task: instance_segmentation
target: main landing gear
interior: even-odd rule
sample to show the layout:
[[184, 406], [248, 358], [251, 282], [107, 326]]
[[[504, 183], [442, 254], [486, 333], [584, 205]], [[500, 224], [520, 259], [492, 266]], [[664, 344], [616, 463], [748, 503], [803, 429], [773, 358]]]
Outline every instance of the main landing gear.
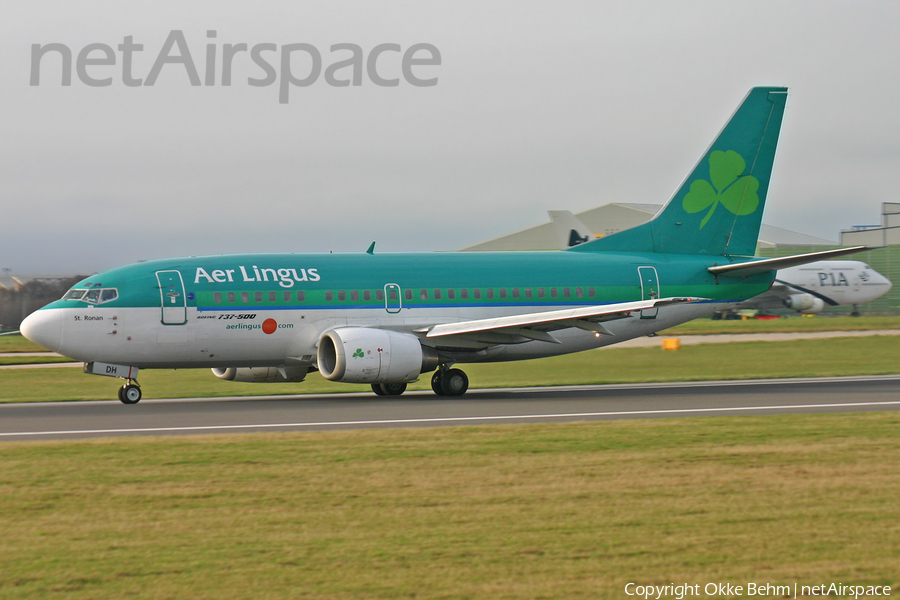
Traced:
[[136, 381], [130, 379], [118, 390], [118, 397], [121, 402], [129, 405], [138, 403], [142, 397], [142, 392], [140, 387]]
[[454, 368], [446, 369], [441, 367], [432, 375], [431, 385], [434, 392], [439, 396], [461, 396], [465, 394], [468, 388], [469, 383], [468, 378], [462, 370]]
[[[431, 387], [438, 396], [460, 397], [466, 393], [469, 383], [468, 378], [464, 372], [459, 369], [443, 366], [433, 373], [431, 380]], [[383, 384], [371, 384], [372, 391], [379, 396], [399, 396], [407, 390], [407, 383], [385, 383]]]
[[371, 387], [375, 394], [381, 396], [398, 396], [405, 392], [407, 385], [406, 383], [386, 383], [384, 384], [372, 384]]

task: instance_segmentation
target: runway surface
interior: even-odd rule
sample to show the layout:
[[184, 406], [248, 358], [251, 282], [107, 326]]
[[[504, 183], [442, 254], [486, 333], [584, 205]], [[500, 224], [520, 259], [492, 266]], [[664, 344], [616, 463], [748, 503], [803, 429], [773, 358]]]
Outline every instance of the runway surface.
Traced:
[[900, 406], [900, 375], [853, 377], [588, 386], [471, 390], [462, 398], [440, 398], [429, 392], [411, 392], [395, 398], [378, 397], [371, 394], [349, 394], [146, 400], [128, 407], [116, 401], [10, 404], [0, 405], [0, 441], [102, 437], [136, 435], [174, 435], [274, 431], [477, 425], [507, 423], [564, 422], [620, 419], [899, 410]]

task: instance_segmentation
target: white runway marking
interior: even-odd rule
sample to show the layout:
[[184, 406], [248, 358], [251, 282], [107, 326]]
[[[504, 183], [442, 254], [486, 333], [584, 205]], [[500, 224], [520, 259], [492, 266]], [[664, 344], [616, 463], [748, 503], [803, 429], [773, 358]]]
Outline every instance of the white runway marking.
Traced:
[[626, 416], [671, 415], [701, 413], [725, 413], [747, 411], [865, 407], [894, 406], [900, 405], [899, 401], [845, 403], [837, 403], [706, 408], [645, 410], [544, 414], [422, 418], [345, 421], [304, 422], [294, 423], [275, 423], [172, 427], [44, 431], [0, 433], [0, 437], [91, 434], [174, 433], [192, 431], [218, 431], [251, 429], [300, 428], [339, 426], [393, 425], [485, 421], [505, 421], [539, 419]]

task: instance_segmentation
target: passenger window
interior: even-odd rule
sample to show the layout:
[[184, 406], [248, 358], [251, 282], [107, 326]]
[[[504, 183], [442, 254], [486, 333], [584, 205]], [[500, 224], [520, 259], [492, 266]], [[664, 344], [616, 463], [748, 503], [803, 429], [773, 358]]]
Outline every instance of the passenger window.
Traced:
[[398, 300], [398, 290], [395, 288], [391, 288], [390, 287], [388, 296], [391, 301], [395, 301]]
[[411, 301], [413, 298], [413, 292], [411, 289], [407, 288], [404, 292], [404, 297], [405, 295], [406, 300]]
[[291, 302], [292, 298], [292, 294], [290, 291], [286, 291], [284, 292], [283, 293], [283, 298], [284, 302], [288, 303]]
[[489, 299], [493, 299], [494, 297], [494, 291], [492, 288], [488, 288], [487, 290], [486, 288], [486, 298]]
[[331, 291], [326, 291], [325, 294], [325, 300], [330, 302], [331, 301], [333, 300], [333, 292]]
[[538, 288], [538, 298], [542, 299], [546, 296], [544, 288]]
[[481, 293], [481, 289], [477, 288], [473, 290], [473, 295], [474, 299], [481, 299], [482, 294]]
[[380, 290], [376, 290], [376, 298], [379, 302], [384, 300], [384, 295], [383, 290], [379, 289]]
[[594, 298], [595, 296], [595, 288], [593, 287], [589, 287], [588, 290], [588, 295], [590, 298]]
[[339, 290], [338, 293], [338, 300], [341, 301], [345, 301], [346, 299], [346, 294], [344, 290]]
[[583, 290], [581, 287], [577, 287], [575, 291], [575, 294], [577, 298], [583, 298], [584, 294], [583, 295]]
[[565, 298], [570, 298], [571, 296], [570, 288], [566, 287], [563, 290], [563, 294]]
[[222, 301], [222, 296], [221, 292], [214, 292], [214, 294], [213, 299], [215, 303], [221, 303]]
[[460, 291], [460, 295], [461, 299], [465, 300], [468, 299], [468, 290], [466, 289], [461, 289]]
[[506, 299], [507, 295], [507, 291], [505, 288], [501, 288], [499, 291], [499, 298], [504, 299]]
[[441, 299], [441, 290], [439, 289], [435, 289], [434, 292], [434, 299], [439, 300]]
[[255, 302], [260, 303], [262, 302], [263, 297], [262, 292], [257, 291], [256, 293], [255, 291], [254, 298]]
[[298, 291], [297, 294], [297, 300], [300, 302], [304, 302], [305, 300], [305, 292], [303, 291]]
[[452, 289], [448, 289], [447, 291], [447, 295], [448, 299], [452, 300], [455, 299], [455, 291]]
[[351, 293], [351, 300], [354, 301], [358, 301], [359, 299], [359, 294], [357, 290], [352, 290]]
[[528, 299], [532, 299], [532, 289], [530, 288], [525, 288], [524, 293], [525, 298]]
[[270, 291], [268, 294], [268, 298], [270, 302], [276, 302], [277, 300], [277, 293], [274, 291]]
[[513, 288], [512, 291], [512, 298], [515, 299], [519, 299], [520, 297], [520, 290], [517, 288]]
[[557, 288], [553, 287], [555, 288], [551, 288], [550, 292], [550, 296], [553, 298], [557, 298], [558, 294]]
[[364, 290], [363, 293], [363, 299], [366, 301], [370, 301], [371, 299], [371, 291], [369, 290]]
[[228, 292], [227, 294], [227, 298], [229, 303], [234, 303], [236, 300], [236, 296], [234, 292]]
[[249, 292], [241, 292], [241, 302], [247, 304], [245, 303], [249, 303]]

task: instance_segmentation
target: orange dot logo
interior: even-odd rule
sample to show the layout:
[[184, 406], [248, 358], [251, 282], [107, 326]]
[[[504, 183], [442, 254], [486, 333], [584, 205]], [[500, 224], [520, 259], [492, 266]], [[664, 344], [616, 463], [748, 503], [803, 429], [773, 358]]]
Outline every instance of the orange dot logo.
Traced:
[[271, 334], [275, 332], [277, 328], [277, 322], [273, 319], [270, 318], [265, 320], [262, 326], [262, 329], [265, 334]]

